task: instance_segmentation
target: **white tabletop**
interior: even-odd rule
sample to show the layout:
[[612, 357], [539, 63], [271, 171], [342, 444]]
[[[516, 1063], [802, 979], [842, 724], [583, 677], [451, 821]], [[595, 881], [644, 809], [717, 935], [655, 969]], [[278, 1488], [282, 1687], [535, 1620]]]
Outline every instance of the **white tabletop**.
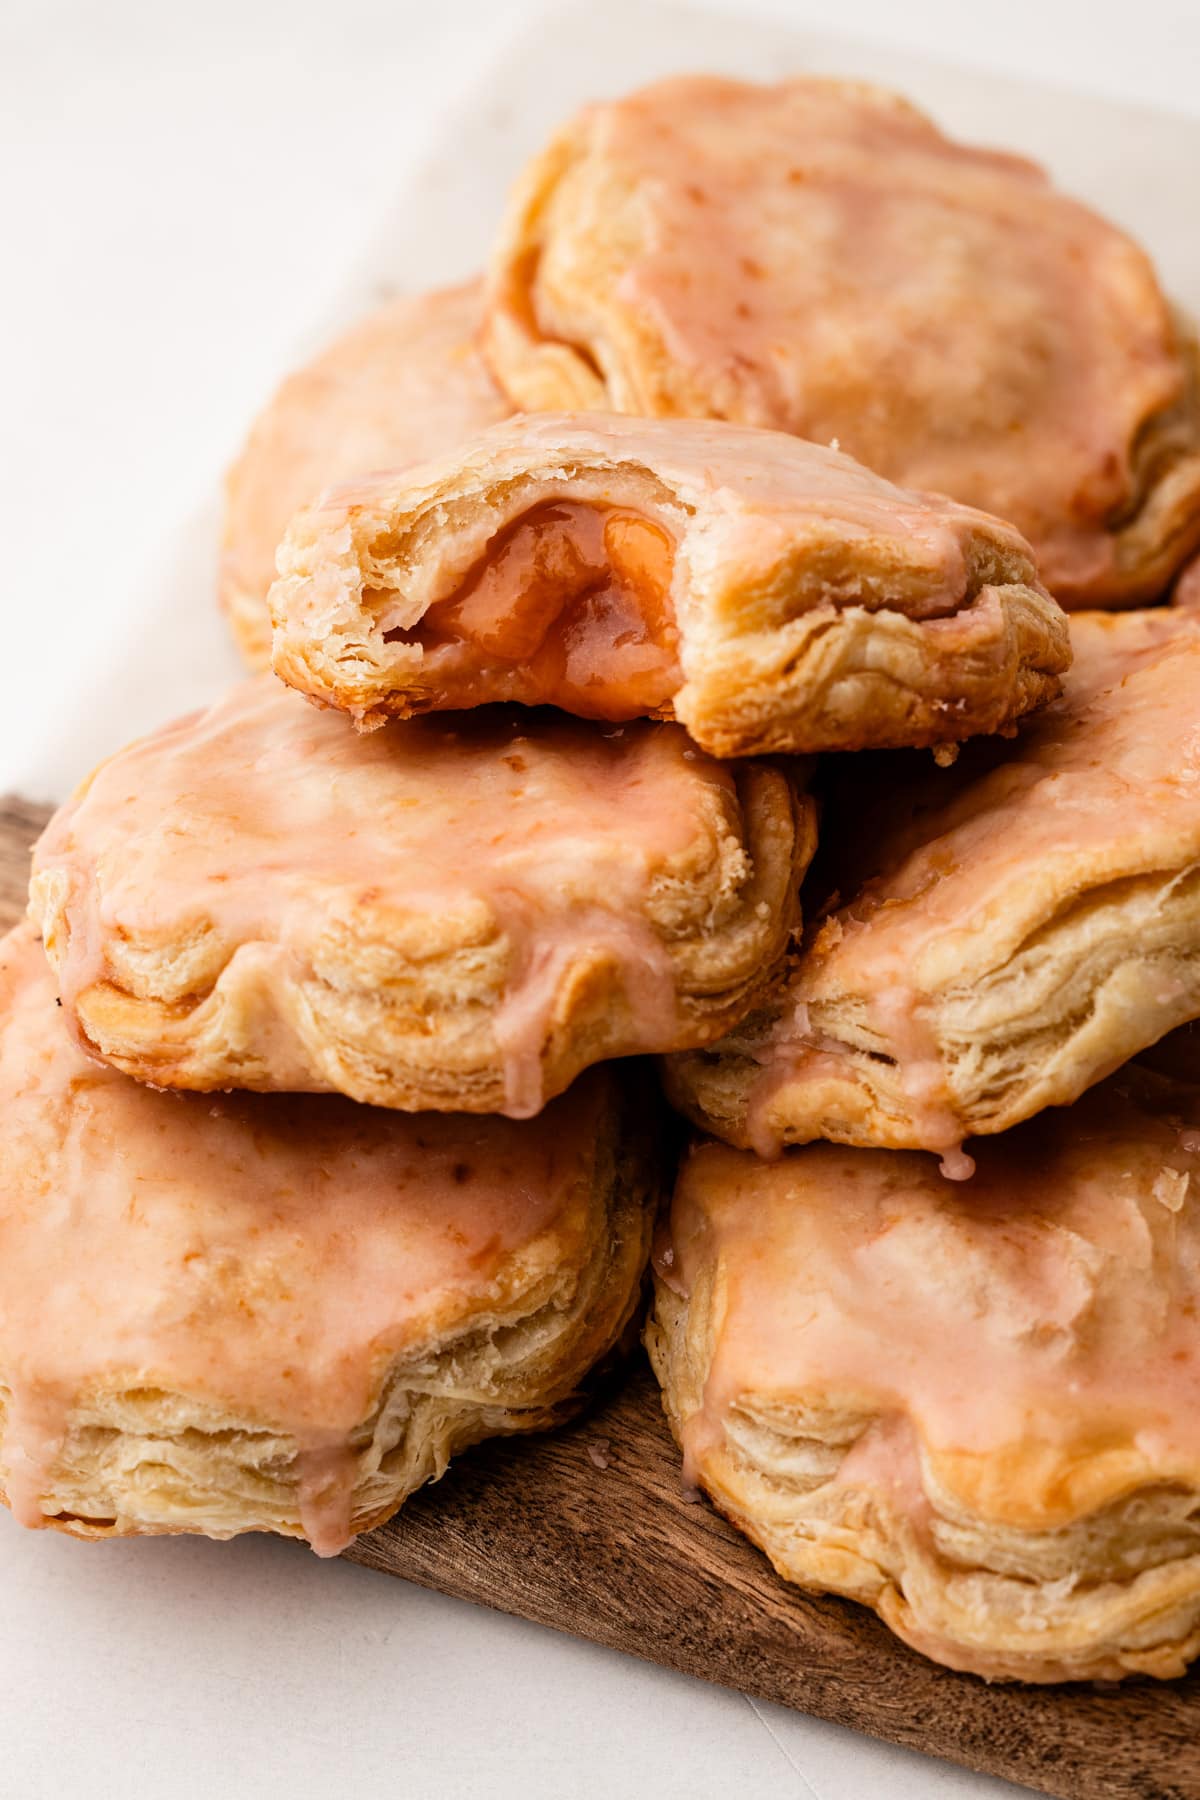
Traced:
[[[192, 540], [202, 585], [209, 538], [178, 529], [203, 504], [253, 410], [321, 318], [334, 315], [385, 211], [449, 106], [493, 108], [500, 127], [507, 91], [486, 84], [488, 62], [526, 9], [484, 0], [208, 0], [194, 7], [153, 0], [1, 0], [0, 14], [0, 191], [8, 250], [0, 292], [0, 533], [6, 678], [0, 718], [0, 786], [56, 796], [77, 772], [75, 743], [109, 736], [114, 702], [100, 679], [158, 567], [174, 582]], [[0, 1515], [0, 1679], [5, 1721], [0, 1791], [38, 1800], [84, 1788], [90, 1800], [324, 1794], [332, 1787], [359, 1796], [658, 1796], [974, 1797], [1016, 1792], [826, 1726], [277, 1542], [151, 1541], [91, 1547], [21, 1530]], [[1200, 112], [1200, 10], [1192, 1], [1008, 0], [1002, 9], [926, 0], [917, 16], [887, 0], [838, 0], [837, 29], [874, 42], [862, 65], [878, 76], [885, 43], [1116, 97]], [[215, 629], [186, 654], [197, 687], [235, 667]], [[137, 715], [154, 706], [169, 641], [140, 665], [137, 694], [116, 701]], [[765, 0], [761, 12], [819, 28], [830, 11], [820, 0]]]

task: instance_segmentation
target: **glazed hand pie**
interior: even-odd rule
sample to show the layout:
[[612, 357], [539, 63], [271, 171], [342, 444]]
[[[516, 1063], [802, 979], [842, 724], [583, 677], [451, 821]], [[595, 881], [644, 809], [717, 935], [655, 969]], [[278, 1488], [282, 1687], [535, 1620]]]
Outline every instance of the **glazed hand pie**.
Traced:
[[266, 597], [275, 575], [275, 550], [293, 513], [329, 485], [367, 470], [392, 468], [452, 446], [512, 411], [475, 348], [481, 313], [480, 284], [390, 302], [329, 345], [314, 361], [288, 377], [255, 423], [243, 451], [228, 475], [219, 598], [244, 657], [253, 668], [265, 666], [270, 655], [270, 620]]
[[939, 490], [1010, 520], [1033, 542], [1048, 587], [1069, 605], [1128, 604], [1157, 597], [1200, 537], [1200, 402], [1195, 341], [1170, 311], [1147, 256], [1117, 229], [1055, 189], [1031, 163], [950, 141], [903, 99], [869, 86], [803, 78], [768, 87], [689, 76], [587, 109], [557, 135], [520, 180], [499, 237], [489, 278], [485, 350], [516, 404], [551, 409], [614, 408], [629, 414], [714, 417], [785, 430], [841, 448], [903, 486]]
[[304, 1537], [325, 1554], [391, 1514], [415, 1488], [442, 1475], [452, 1454], [485, 1437], [543, 1428], [573, 1410], [585, 1374], [614, 1347], [634, 1312], [647, 1253], [652, 1206], [644, 1147], [610, 1074], [595, 1071], [535, 1121], [398, 1116], [330, 1097], [156, 1094], [82, 1054], [64, 1028], [47, 964], [27, 925], [0, 944], [0, 1128], [5, 1176], [0, 1206], [0, 1483], [18, 1519], [88, 1537], [183, 1531], [222, 1537], [257, 1529]]
[[1069, 653], [1063, 616], [1038, 583], [1029, 548], [1010, 527], [938, 497], [903, 492], [835, 453], [784, 435], [700, 422], [546, 416], [510, 420], [435, 463], [335, 492], [295, 519], [279, 552], [280, 579], [272, 591], [275, 671], [296, 688], [370, 726], [384, 718], [495, 701], [544, 702], [593, 720], [672, 715], [713, 755], [945, 743], [997, 729], [1055, 694]]
[[813, 806], [777, 767], [749, 764], [728, 770], [696, 750], [679, 727], [645, 722], [603, 731], [552, 715], [496, 711], [395, 725], [366, 738], [264, 675], [244, 683], [206, 713], [184, 719], [108, 760], [49, 826], [36, 851], [30, 899], [69, 1014], [86, 1044], [120, 1069], [163, 1088], [333, 1091], [399, 1109], [530, 1114], [587, 1066], [605, 1058], [709, 1040], [736, 1021], [770, 986], [796, 918], [797, 885], [813, 848]]
[[1037, 1681], [1178, 1675], [1200, 1649], [1200, 1112], [1196, 1091], [1163, 1086], [1132, 1068], [1079, 1101], [981, 1145], [973, 1182], [949, 1184], [926, 1155], [811, 1145], [772, 1165], [710, 1141], [693, 1150], [680, 1175], [669, 1231], [656, 1248], [656, 1310], [647, 1341], [689, 1477], [762, 1548], [785, 1579], [867, 1603], [909, 1644], [940, 1662], [989, 1677]]
[[821, 882], [835, 891], [825, 919], [813, 927], [780, 1001], [709, 1052], [673, 1059], [668, 1082], [674, 1101], [719, 1137], [766, 1153], [819, 1137], [855, 1144], [951, 1151], [968, 1135], [1002, 1131], [1046, 1106], [1064, 1104], [1174, 1026], [1200, 1015], [1200, 617], [1167, 609], [1117, 615], [1078, 615], [1071, 621], [1075, 659], [1063, 698], [1012, 741], [969, 746], [949, 770], [915, 758], [846, 758], [824, 794]]

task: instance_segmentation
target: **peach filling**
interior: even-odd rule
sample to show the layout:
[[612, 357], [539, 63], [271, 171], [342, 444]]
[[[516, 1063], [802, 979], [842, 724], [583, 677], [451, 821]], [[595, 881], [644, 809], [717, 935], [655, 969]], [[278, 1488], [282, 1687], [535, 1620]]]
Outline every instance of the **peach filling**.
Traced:
[[677, 631], [669, 595], [676, 547], [670, 532], [632, 510], [572, 502], [541, 504], [497, 534], [457, 592], [432, 606], [414, 629], [386, 635], [422, 645], [436, 690], [433, 705], [459, 707], [506, 699], [558, 706], [579, 716], [610, 720], [633, 718], [664, 708], [682, 682], [677, 659]]

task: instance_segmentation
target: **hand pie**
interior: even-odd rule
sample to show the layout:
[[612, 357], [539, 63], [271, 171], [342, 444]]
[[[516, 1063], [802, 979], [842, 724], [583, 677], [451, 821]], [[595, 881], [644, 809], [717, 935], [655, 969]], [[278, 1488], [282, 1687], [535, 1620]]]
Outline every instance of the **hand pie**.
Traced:
[[112, 757], [49, 826], [37, 849], [30, 897], [67, 1011], [90, 1048], [124, 1071], [163, 1088], [332, 1091], [399, 1109], [531, 1114], [586, 1066], [606, 1058], [709, 1040], [734, 1023], [770, 987], [797, 916], [796, 889], [813, 847], [813, 806], [778, 768], [753, 764], [728, 770], [696, 750], [678, 726], [640, 723], [606, 731], [518, 709], [396, 725], [365, 738], [265, 676], [247, 681], [205, 714], [188, 717]]
[[656, 1248], [656, 1310], [647, 1341], [687, 1473], [790, 1581], [867, 1603], [907, 1643], [937, 1661], [991, 1678], [1040, 1681], [1178, 1675], [1200, 1649], [1200, 1133], [1198, 1091], [1164, 1088], [1132, 1068], [1079, 1101], [981, 1145], [972, 1183], [945, 1182], [930, 1156], [813, 1145], [771, 1165], [709, 1141], [694, 1149], [681, 1174], [668, 1234]]
[[1047, 1106], [1064, 1104], [1176, 1025], [1200, 1015], [1200, 616], [1164, 609], [1119, 615], [1077, 615], [1071, 628], [1075, 657], [1064, 697], [1011, 741], [969, 746], [950, 770], [912, 759], [845, 759], [824, 794], [821, 884], [836, 891], [826, 918], [813, 928], [779, 1002], [708, 1053], [674, 1059], [668, 1081], [675, 1102], [720, 1137], [772, 1155], [781, 1145], [823, 1137], [846, 1143], [952, 1151], [966, 1135], [1000, 1132]]
[[555, 137], [520, 180], [497, 244], [488, 286], [485, 351], [515, 403], [529, 407], [721, 418], [786, 430], [842, 449], [905, 487], [936, 489], [1010, 520], [1032, 541], [1048, 587], [1068, 605], [1128, 604], [1157, 597], [1200, 537], [1200, 403], [1195, 342], [1172, 314], [1145, 253], [1113, 226], [1053, 188], [1035, 165], [951, 141], [903, 99], [869, 86], [803, 78], [768, 88], [709, 78], [681, 78], [587, 109]]
[[191, 1531], [222, 1538], [253, 1529], [304, 1537], [326, 1554], [390, 1515], [417, 1486], [442, 1475], [451, 1456], [484, 1437], [543, 1428], [573, 1410], [585, 1374], [617, 1344], [637, 1301], [649, 1240], [648, 1163], [611, 1075], [595, 1071], [535, 1121], [399, 1116], [331, 1097], [194, 1096], [153, 1093], [81, 1053], [64, 1027], [46, 962], [27, 925], [0, 944], [0, 1127], [5, 1175], [0, 1205], [0, 1484], [22, 1524], [52, 1525], [82, 1537]]
[[266, 666], [270, 652], [270, 618], [265, 596], [275, 576], [275, 550], [293, 513], [332, 483], [368, 470], [391, 468], [449, 447], [511, 412], [476, 349], [481, 307], [480, 285], [473, 282], [462, 287], [393, 301], [338, 338], [311, 363], [288, 377], [256, 422], [241, 455], [227, 475], [220, 600], [245, 660], [254, 668]]
[[704, 422], [550, 416], [510, 420], [432, 464], [334, 492], [295, 519], [279, 552], [280, 579], [272, 590], [275, 670], [291, 685], [371, 726], [386, 717], [499, 701], [546, 703], [594, 720], [673, 715], [713, 755], [944, 743], [997, 729], [1053, 695], [1069, 656], [1064, 617], [1038, 583], [1029, 548], [1009, 526], [934, 496], [904, 493], [838, 454], [784, 435]]

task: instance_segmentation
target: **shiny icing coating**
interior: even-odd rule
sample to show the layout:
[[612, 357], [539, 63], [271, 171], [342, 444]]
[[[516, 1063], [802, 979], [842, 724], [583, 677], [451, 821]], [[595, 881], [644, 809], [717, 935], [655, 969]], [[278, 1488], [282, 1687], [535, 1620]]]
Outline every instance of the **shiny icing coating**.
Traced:
[[0, 1371], [9, 1394], [0, 1457], [7, 1500], [24, 1525], [44, 1525], [43, 1504], [72, 1410], [96, 1393], [157, 1388], [221, 1409], [245, 1424], [294, 1439], [301, 1462], [301, 1517], [314, 1548], [332, 1554], [348, 1541], [356, 1459], [349, 1440], [377, 1406], [390, 1364], [427, 1344], [436, 1348], [511, 1301], [539, 1271], [575, 1259], [587, 1222], [594, 1136], [607, 1091], [603, 1077], [589, 1076], [534, 1123], [430, 1115], [407, 1117], [331, 1097], [164, 1094], [147, 1089], [84, 1055], [69, 1038], [42, 951], [27, 925], [0, 942], [0, 1126], [4, 1170], [0, 1206]]
[[1068, 1523], [1146, 1482], [1200, 1482], [1200, 1188], [1200, 1106], [1196, 1096], [1132, 1066], [1067, 1109], [1051, 1109], [1016, 1130], [974, 1145], [977, 1171], [969, 1184], [947, 1182], [929, 1155], [811, 1145], [770, 1164], [709, 1141], [694, 1149], [683, 1167], [669, 1224], [656, 1250], [660, 1279], [687, 1295], [702, 1275], [715, 1278], [714, 1337], [702, 1405], [683, 1425], [684, 1443], [693, 1471], [721, 1439], [732, 1410], [743, 1400], [860, 1419], [860, 1431], [833, 1480], [909, 1488], [915, 1524], [921, 1525], [924, 1478], [994, 1521], [1034, 1530]]

